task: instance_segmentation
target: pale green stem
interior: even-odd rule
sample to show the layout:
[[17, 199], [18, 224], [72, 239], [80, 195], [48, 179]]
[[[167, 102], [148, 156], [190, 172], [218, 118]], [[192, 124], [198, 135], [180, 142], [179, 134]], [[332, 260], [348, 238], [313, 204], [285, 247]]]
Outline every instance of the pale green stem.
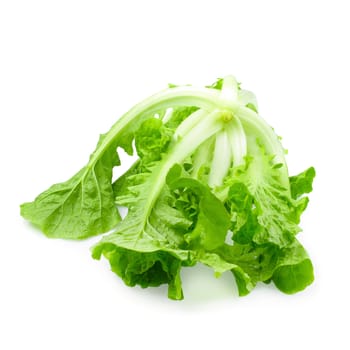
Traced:
[[238, 85], [236, 80], [234, 76], [230, 75], [231, 76], [227, 76], [223, 79], [223, 83], [221, 91], [221, 97], [225, 100], [233, 101], [236, 102], [238, 97]]
[[203, 109], [199, 109], [194, 112], [185, 119], [177, 128], [173, 136], [174, 140], [177, 141], [178, 139], [183, 137], [194, 127], [209, 113]]
[[207, 140], [200, 145], [195, 152], [193, 158], [193, 164], [191, 176], [195, 178], [198, 178], [199, 172], [203, 165], [204, 165], [211, 161], [212, 157], [214, 143], [215, 139], [215, 135], [209, 140]]
[[112, 126], [99, 146], [93, 154], [90, 159], [88, 166], [93, 167], [96, 162], [110, 145], [115, 141], [116, 137], [126, 129], [131, 129], [127, 131], [137, 130], [144, 118], [160, 110], [172, 107], [185, 106], [196, 106], [208, 110], [223, 107], [236, 109], [238, 106], [227, 101], [223, 101], [220, 97], [220, 92], [214, 89], [185, 86], [166, 89], [148, 98], [136, 105], [125, 114]]
[[287, 164], [286, 163], [284, 150], [282, 146], [278, 137], [270, 126], [259, 116], [255, 112], [250, 109], [241, 105], [236, 114], [236, 115], [240, 120], [243, 126], [246, 135], [254, 135], [255, 139], [262, 144], [267, 154], [274, 155], [273, 163], [276, 164], [280, 163], [283, 165], [280, 169], [281, 179], [282, 183], [289, 189], [289, 180]]
[[166, 89], [150, 97], [136, 105], [119, 119], [111, 128], [91, 157], [87, 168], [92, 168], [100, 157], [124, 130], [131, 132], [137, 129], [144, 119], [153, 113], [167, 108], [181, 106], [194, 106], [206, 110], [212, 110], [215, 108], [231, 111], [234, 115], [240, 119], [246, 133], [255, 135], [264, 146], [268, 154], [275, 155], [274, 163], [283, 163], [281, 175], [286, 183], [288, 180], [288, 173], [284, 155], [284, 151], [276, 135], [270, 126], [252, 110], [241, 105], [232, 99], [221, 96], [221, 92], [217, 90], [209, 88], [201, 88], [187, 86]]
[[167, 108], [165, 113], [163, 117], [162, 116], [162, 121], [164, 124], [168, 122], [171, 118], [173, 114], [173, 108]]
[[247, 154], [247, 142], [245, 133], [239, 118], [233, 117], [232, 121], [228, 124], [226, 128], [233, 158], [233, 165], [238, 166], [244, 164], [244, 159]]
[[226, 130], [222, 130], [217, 133], [216, 137], [214, 153], [210, 171], [209, 176], [208, 185], [213, 188], [221, 185], [224, 178], [227, 174], [232, 162], [232, 154], [230, 144], [227, 135]]

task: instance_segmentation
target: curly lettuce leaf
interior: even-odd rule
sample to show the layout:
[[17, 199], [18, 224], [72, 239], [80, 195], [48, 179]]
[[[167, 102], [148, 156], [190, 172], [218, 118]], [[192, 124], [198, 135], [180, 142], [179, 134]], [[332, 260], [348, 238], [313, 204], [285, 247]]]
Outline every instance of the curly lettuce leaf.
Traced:
[[281, 248], [288, 245], [293, 241], [296, 234], [301, 230], [298, 225], [300, 221], [300, 216], [305, 209], [308, 201], [307, 197], [295, 198], [295, 192], [299, 197], [306, 192], [310, 192], [314, 173], [311, 168], [307, 171], [296, 177], [291, 177], [291, 186], [286, 186], [280, 182], [279, 178], [280, 174], [280, 169], [285, 166], [282, 164], [274, 164], [272, 156], [266, 154], [262, 147], [254, 147], [254, 155], [247, 158], [246, 165], [237, 168], [229, 177], [226, 186], [230, 186], [225, 204], [231, 215], [231, 228], [233, 232], [233, 238], [237, 243], [244, 244], [254, 242], [257, 244], [266, 244], [271, 243], [276, 245]]
[[312, 263], [306, 251], [296, 238], [292, 243], [282, 249], [273, 244], [258, 245], [253, 243], [247, 244], [240, 244], [236, 243], [231, 246], [226, 244], [218, 248], [215, 253], [220, 256], [222, 260], [228, 263], [234, 264], [237, 268], [231, 270], [235, 277], [239, 293], [242, 296], [248, 294], [257, 283], [262, 282], [268, 283], [272, 280], [278, 289], [287, 294], [293, 294], [302, 291], [313, 282], [314, 276]]
[[100, 259], [102, 253], [109, 261], [112, 271], [122, 278], [122, 279], [127, 286], [132, 286], [139, 285], [143, 288], [154, 287], [164, 284], [168, 284], [168, 296], [170, 299], [179, 300], [183, 299], [183, 295], [180, 276], [181, 261], [167, 252], [162, 251], [146, 252], [139, 252], [119, 247], [112, 243], [107, 243], [94, 249], [93, 256], [96, 259]]
[[192, 178], [180, 176], [181, 167], [177, 165], [171, 169], [167, 177], [167, 184], [177, 198], [176, 199], [175, 206], [179, 209], [190, 219], [194, 222], [189, 232], [184, 237], [189, 246], [198, 249], [203, 249], [209, 251], [216, 248], [224, 243], [230, 224], [230, 218], [223, 204], [211, 191], [209, 187], [204, 185], [200, 182]]
[[165, 126], [161, 120], [156, 118], [150, 118], [143, 122], [140, 127], [135, 134], [135, 145], [137, 153], [143, 163], [148, 163], [160, 160], [163, 154], [167, 148], [172, 138], [173, 131]]

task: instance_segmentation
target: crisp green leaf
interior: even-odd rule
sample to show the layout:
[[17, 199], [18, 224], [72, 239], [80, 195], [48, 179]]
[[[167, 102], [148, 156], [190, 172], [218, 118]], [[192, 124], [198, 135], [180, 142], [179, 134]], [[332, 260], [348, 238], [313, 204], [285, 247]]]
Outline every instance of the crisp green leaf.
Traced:
[[188, 196], [189, 190], [195, 194], [196, 201], [194, 211], [197, 215], [193, 216], [193, 204], [187, 207], [183, 206], [181, 209], [185, 212], [187, 212], [187, 216], [195, 221], [195, 225], [192, 231], [187, 233], [185, 236], [185, 240], [189, 243], [190, 247], [201, 247], [209, 251], [214, 249], [223, 244], [225, 240], [227, 232], [230, 226], [230, 220], [223, 204], [218, 198], [213, 195], [208, 186], [203, 185], [198, 181], [194, 179], [185, 177], [176, 179], [172, 178], [170, 183], [169, 176], [168, 177], [168, 184], [171, 190], [175, 191], [176, 195], [181, 199], [182, 193], [181, 189], [185, 189], [184, 193]]
[[166, 252], [160, 251], [144, 253], [121, 248], [113, 244], [106, 244], [94, 250], [93, 257], [99, 260], [102, 254], [109, 260], [112, 271], [122, 278], [126, 285], [131, 286], [139, 285], [143, 288], [150, 287], [155, 287], [164, 284], [169, 284], [168, 295], [170, 299], [179, 300], [183, 299], [183, 295], [180, 276], [181, 262], [170, 254]]
[[[82, 169], [68, 181], [54, 185], [39, 195], [33, 202], [21, 204], [21, 215], [26, 219], [30, 221], [41, 229], [48, 237], [72, 239], [79, 239], [88, 237], [108, 231], [115, 226], [120, 219], [119, 214], [115, 206], [113, 189], [111, 184], [112, 172], [113, 167], [119, 164], [119, 160], [114, 147], [105, 152], [94, 164], [88, 165]], [[104, 136], [102, 136], [97, 147], [95, 152], [99, 151], [99, 147], [103, 140]]]
[[172, 133], [171, 129], [165, 127], [160, 119], [151, 118], [144, 121], [136, 132], [135, 135], [135, 144], [137, 152], [143, 163], [148, 163], [153, 161], [157, 161], [161, 159], [162, 155], [166, 150], [171, 140]]
[[290, 178], [291, 195], [293, 199], [297, 199], [298, 198], [302, 195], [308, 193], [309, 193], [313, 190], [312, 185], [314, 178], [316, 174], [315, 169], [312, 167], [309, 168], [303, 172], [295, 176], [290, 177], [289, 180]]
[[225, 261], [230, 262], [238, 266], [247, 274], [254, 285], [258, 282], [269, 280], [272, 276], [278, 260], [279, 254], [279, 248], [272, 244], [261, 245], [251, 244], [245, 244], [243, 245], [235, 243], [233, 246], [227, 245], [222, 246], [216, 251]]
[[289, 246], [286, 247], [281, 251], [277, 265], [277, 267], [273, 274], [272, 279], [277, 288], [283, 292], [289, 294], [293, 294], [303, 290], [312, 283], [314, 279], [313, 266], [309, 257], [303, 246], [296, 240]]
[[255, 154], [248, 159], [245, 167], [238, 169], [228, 182], [230, 186], [226, 202], [226, 206], [230, 212], [232, 220], [233, 239], [238, 243], [246, 244], [252, 241], [258, 244], [263, 244], [272, 243], [280, 247], [288, 246], [293, 240], [296, 234], [301, 230], [299, 226], [300, 216], [305, 209], [307, 204], [307, 199], [295, 200], [291, 197], [289, 189], [279, 182], [280, 170], [284, 167], [281, 163], [273, 164], [273, 157], [267, 155], [262, 147], [258, 147], [254, 150]]
[[254, 204], [254, 199], [243, 182], [236, 182], [231, 185], [226, 202], [226, 206], [231, 216], [231, 230], [233, 233], [232, 239], [239, 244], [247, 244], [251, 242], [255, 234], [260, 231], [260, 228], [257, 217], [258, 216], [257, 209]]

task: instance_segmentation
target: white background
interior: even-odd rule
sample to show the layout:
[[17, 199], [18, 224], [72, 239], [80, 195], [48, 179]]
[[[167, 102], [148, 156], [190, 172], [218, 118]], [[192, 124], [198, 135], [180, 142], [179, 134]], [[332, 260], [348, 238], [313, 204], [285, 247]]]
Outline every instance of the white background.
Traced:
[[[248, 1], [152, 1], [35, 1], [0, 1], [0, 71], [1, 175], [0, 340], [0, 349], [230, 349], [314, 349], [318, 348], [349, 349], [349, 287], [349, 127], [350, 63], [349, 44], [350, 23], [347, 1]], [[140, 100], [164, 88], [168, 82], [207, 84], [226, 74], [234, 74], [244, 87], [256, 92], [261, 114], [283, 138], [283, 144], [289, 150], [288, 161], [291, 175], [311, 165], [316, 166], [317, 174], [309, 207], [303, 218], [300, 238], [314, 261], [316, 280], [306, 291], [293, 296], [283, 295], [271, 286], [260, 285], [247, 297], [239, 298], [229, 273], [216, 280], [209, 269], [201, 267], [183, 270], [184, 302], [168, 301], [165, 287], [153, 289], [128, 288], [110, 271], [106, 261], [94, 261], [90, 256], [89, 248], [98, 238], [82, 242], [73, 242], [47, 239], [19, 216], [19, 204], [30, 200], [53, 183], [64, 181], [85, 164], [98, 139], [98, 134], [107, 131], [117, 118]]]

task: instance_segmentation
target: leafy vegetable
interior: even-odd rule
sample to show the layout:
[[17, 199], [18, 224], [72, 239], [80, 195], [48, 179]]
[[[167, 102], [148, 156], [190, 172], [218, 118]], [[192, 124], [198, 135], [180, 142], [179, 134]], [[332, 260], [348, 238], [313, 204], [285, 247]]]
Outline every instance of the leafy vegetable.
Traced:
[[[113, 230], [92, 247], [92, 256], [98, 260], [102, 255], [109, 260], [112, 270], [130, 286], [139, 285], [145, 287], [168, 284], [170, 299], [183, 299], [180, 274], [181, 267], [201, 263], [213, 268], [217, 275], [230, 270], [236, 280], [239, 295], [247, 295], [259, 282], [274, 283], [278, 289], [288, 294], [304, 290], [313, 280], [313, 266], [305, 250], [297, 239], [301, 214], [307, 208], [308, 200], [305, 194], [311, 192], [315, 169], [311, 168], [296, 176], [289, 177], [285, 159], [285, 151], [274, 131], [259, 115], [255, 96], [251, 92], [243, 90], [233, 77], [228, 76], [205, 88], [173, 85], [135, 106], [114, 124], [108, 133], [102, 136], [87, 165], [67, 182], [54, 185], [31, 202], [22, 204], [21, 215], [36, 225], [49, 237], [76, 239], [88, 237]], [[120, 164], [117, 150], [120, 146], [130, 155], [137, 154], [137, 160], [127, 171], [112, 183], [112, 169]], [[125, 218], [121, 219], [117, 206], [127, 207], [128, 212]]]

